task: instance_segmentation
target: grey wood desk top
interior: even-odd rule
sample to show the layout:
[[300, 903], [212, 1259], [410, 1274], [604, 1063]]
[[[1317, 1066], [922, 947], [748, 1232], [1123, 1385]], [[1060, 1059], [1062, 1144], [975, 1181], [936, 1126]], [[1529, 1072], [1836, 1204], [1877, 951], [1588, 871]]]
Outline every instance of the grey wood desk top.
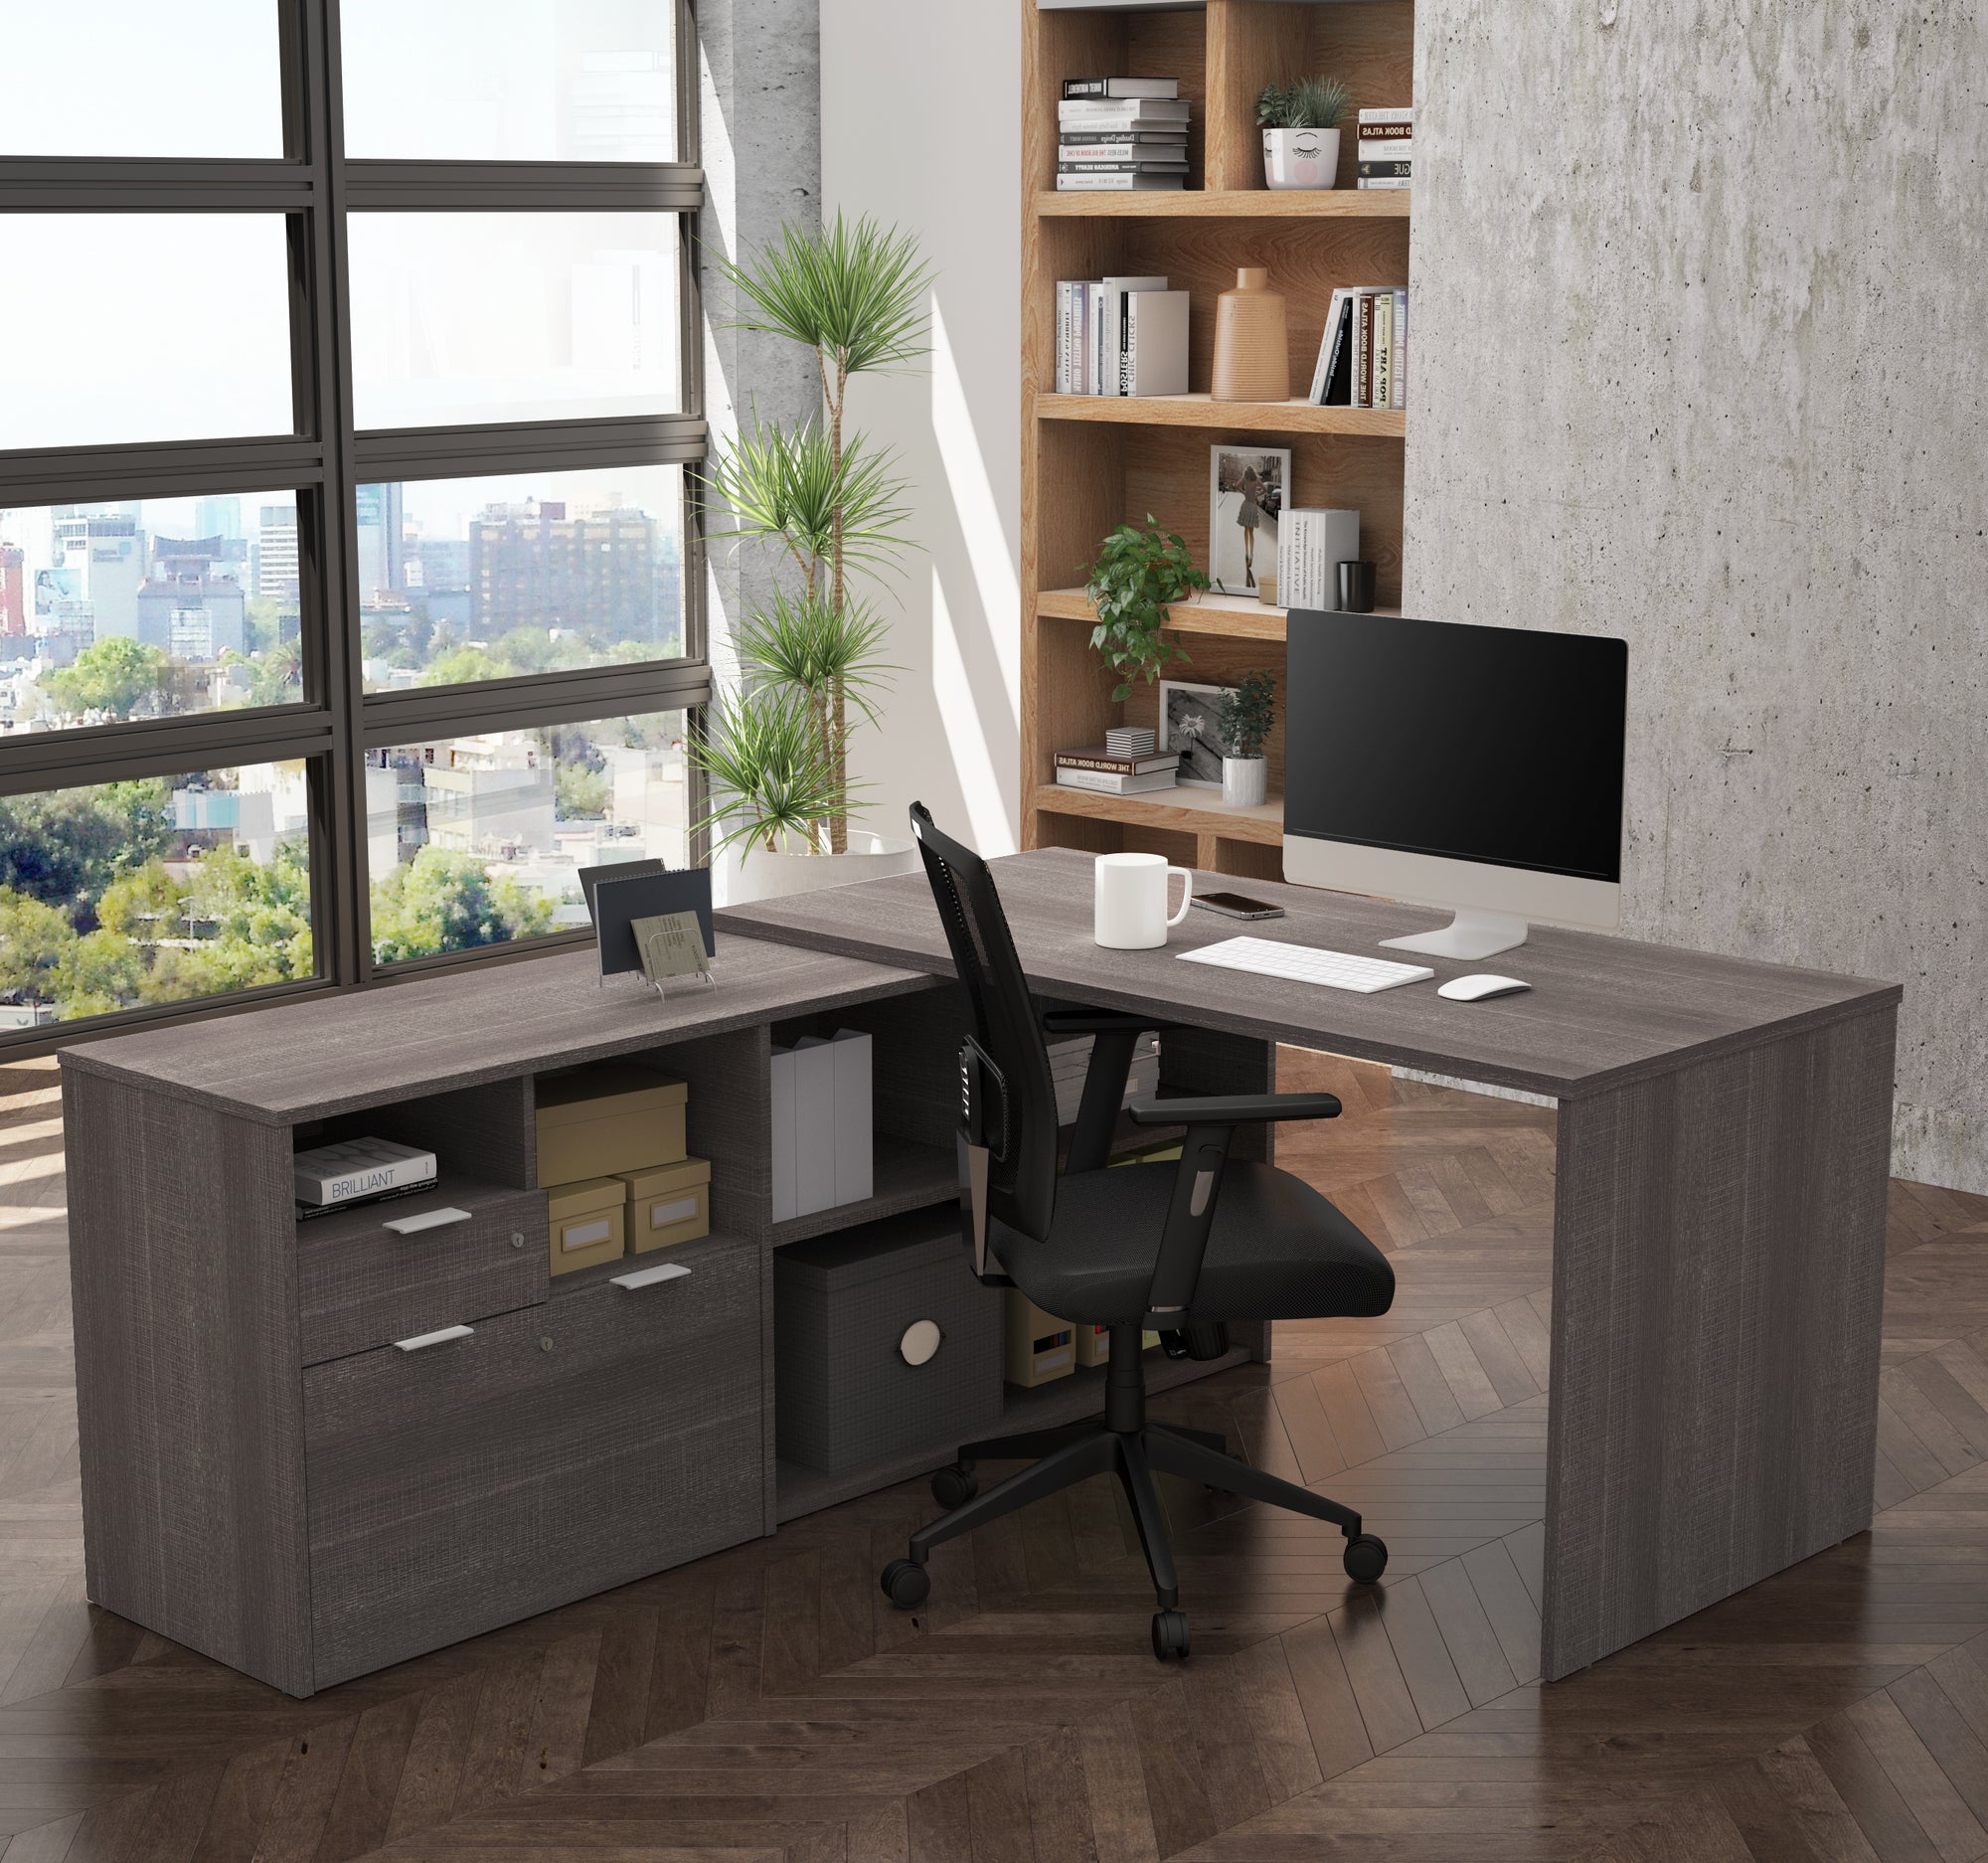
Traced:
[[[1285, 907], [1285, 919], [1252, 924], [1193, 911], [1159, 951], [1106, 951], [1091, 939], [1092, 855], [1050, 848], [991, 862], [1023, 965], [1039, 992], [1146, 1012], [1167, 1004], [1180, 1020], [1570, 1099], [1900, 1001], [1902, 986], [1541, 926], [1520, 948], [1476, 964], [1379, 950], [1379, 939], [1445, 924], [1449, 915], [1393, 903], [1264, 882], [1197, 874], [1197, 887], [1237, 889]], [[949, 974], [952, 965], [922, 873], [746, 905], [719, 915], [726, 930]], [[1367, 995], [1178, 961], [1180, 952], [1240, 934], [1430, 963], [1435, 980]], [[1512, 975], [1533, 985], [1528, 993], [1473, 1004], [1440, 999], [1434, 986], [1452, 977], [1486, 971]]]
[[600, 1058], [929, 987], [929, 968], [902, 968], [750, 938], [720, 939], [717, 986], [659, 999], [633, 975], [597, 982], [597, 959], [590, 949], [433, 976], [373, 991], [297, 1003], [171, 1029], [116, 1037], [65, 1050], [63, 1065], [142, 1085], [267, 1123], [287, 1123]]

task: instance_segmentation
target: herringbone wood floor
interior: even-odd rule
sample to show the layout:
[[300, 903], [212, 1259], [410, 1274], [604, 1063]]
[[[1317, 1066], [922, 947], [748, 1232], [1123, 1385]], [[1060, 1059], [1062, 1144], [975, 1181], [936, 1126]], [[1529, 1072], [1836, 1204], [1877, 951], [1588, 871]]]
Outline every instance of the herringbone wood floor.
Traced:
[[1169, 1671], [1144, 1652], [1150, 1593], [1115, 1496], [1100, 1482], [943, 1550], [930, 1610], [909, 1618], [883, 1604], [874, 1574], [930, 1504], [918, 1483], [843, 1507], [727, 1554], [295, 1704], [84, 1603], [57, 1104], [50, 1067], [0, 1069], [0, 1857], [7, 1863], [491, 1858], [507, 1863], [759, 1863], [759, 1859], [1809, 1859], [1956, 1863], [1988, 1854], [1988, 1201], [1897, 1183], [1876, 1529], [1559, 1685], [1535, 1677], [1544, 1449], [1552, 1117], [1514, 1103], [1390, 1081], [1384, 1071], [1291, 1053], [1282, 1081], [1340, 1092], [1347, 1116], [1283, 1144], [1282, 1161], [1306, 1172], [1395, 1255], [1402, 1294], [1386, 1321], [1279, 1326], [1276, 1364], [1232, 1371], [1159, 1403], [1163, 1414], [1227, 1430], [1254, 1460], [1357, 1502], [1395, 1551], [1379, 1595], [1352, 1594], [1327, 1529], [1171, 1489], [1196, 1655]]

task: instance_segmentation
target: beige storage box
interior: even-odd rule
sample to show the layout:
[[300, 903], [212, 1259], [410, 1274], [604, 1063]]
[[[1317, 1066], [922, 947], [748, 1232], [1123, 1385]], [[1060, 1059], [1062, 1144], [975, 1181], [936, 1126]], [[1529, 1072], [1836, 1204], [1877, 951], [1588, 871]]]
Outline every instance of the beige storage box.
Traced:
[[709, 1182], [712, 1168], [709, 1159], [687, 1157], [678, 1163], [646, 1170], [615, 1173], [627, 1192], [627, 1246], [629, 1254], [639, 1254], [674, 1244], [701, 1238], [709, 1234]]
[[[1108, 1365], [1109, 1327], [1085, 1325], [1075, 1327], [1076, 1362], [1078, 1367], [1099, 1367]], [[1155, 1331], [1144, 1331], [1141, 1335], [1141, 1350], [1149, 1350], [1159, 1344], [1159, 1334]]]
[[618, 1178], [603, 1176], [554, 1188], [547, 1197], [550, 1238], [550, 1273], [556, 1275], [617, 1259], [624, 1254], [626, 1188]]
[[614, 1063], [536, 1081], [537, 1173], [542, 1188], [682, 1162], [686, 1155], [687, 1083], [653, 1070], [629, 1064]]
[[1005, 1290], [1004, 1377], [1009, 1384], [1030, 1388], [1070, 1375], [1076, 1367], [1075, 1330], [1070, 1323], [1044, 1312], [1017, 1289]]

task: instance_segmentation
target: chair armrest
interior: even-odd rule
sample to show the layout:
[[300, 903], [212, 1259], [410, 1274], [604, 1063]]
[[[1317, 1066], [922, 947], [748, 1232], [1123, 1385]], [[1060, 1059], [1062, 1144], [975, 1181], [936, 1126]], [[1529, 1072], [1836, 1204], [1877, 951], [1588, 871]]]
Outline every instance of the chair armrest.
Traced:
[[1166, 1030], [1180, 1025], [1147, 1015], [1104, 1009], [1082, 1009], [1051, 1010], [1043, 1012], [1043, 1028], [1051, 1036], [1097, 1035], [1121, 1031], [1135, 1033]]
[[1326, 1119], [1340, 1116], [1341, 1101], [1328, 1092], [1299, 1094], [1169, 1099], [1133, 1101], [1123, 1110], [1138, 1125], [1234, 1126], [1244, 1123]]

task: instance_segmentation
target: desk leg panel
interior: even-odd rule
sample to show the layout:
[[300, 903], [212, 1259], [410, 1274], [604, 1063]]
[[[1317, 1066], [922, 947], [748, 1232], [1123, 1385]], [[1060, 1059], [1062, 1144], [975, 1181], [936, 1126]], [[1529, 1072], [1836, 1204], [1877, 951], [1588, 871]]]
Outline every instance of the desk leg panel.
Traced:
[[297, 1300], [289, 1131], [65, 1068], [63, 1082], [86, 1584], [92, 1602], [296, 1696], [311, 1693]]
[[1872, 1506], [1896, 1013], [1890, 1007], [1560, 1105], [1542, 1669], [1558, 1679], [1869, 1526]]

